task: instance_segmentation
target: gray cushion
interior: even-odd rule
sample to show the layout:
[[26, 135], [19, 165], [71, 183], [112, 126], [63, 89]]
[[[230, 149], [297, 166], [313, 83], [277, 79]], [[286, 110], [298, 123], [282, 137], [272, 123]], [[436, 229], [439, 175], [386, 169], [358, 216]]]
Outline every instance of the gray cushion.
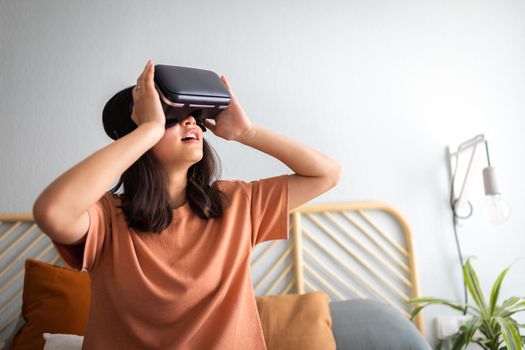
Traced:
[[367, 299], [352, 299], [354, 300], [334, 301], [329, 302], [332, 318], [332, 329], [336, 342], [338, 350], [430, 350], [432, 349], [413, 324], [394, 307], [378, 301]]

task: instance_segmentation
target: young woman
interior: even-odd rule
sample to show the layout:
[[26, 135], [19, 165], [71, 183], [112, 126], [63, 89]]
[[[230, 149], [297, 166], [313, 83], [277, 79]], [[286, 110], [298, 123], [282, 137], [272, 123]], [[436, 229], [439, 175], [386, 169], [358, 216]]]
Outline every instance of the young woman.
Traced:
[[[63, 259], [72, 267], [89, 273], [92, 291], [90, 312], [82, 349], [266, 349], [264, 338], [257, 310], [250, 272], [250, 253], [256, 244], [271, 240], [288, 239], [288, 212], [334, 187], [339, 180], [342, 169], [338, 163], [317, 151], [252, 123], [233, 94], [225, 76], [220, 77], [232, 95], [231, 104], [213, 121], [205, 120], [205, 124], [216, 136], [252, 147], [278, 159], [295, 172], [248, 182], [240, 180], [217, 180], [218, 164], [212, 149], [203, 138], [204, 127], [190, 115], [171, 127], [165, 128], [165, 116], [153, 81], [154, 64], [149, 60], [131, 92], [134, 106], [130, 117], [138, 128], [91, 155], [60, 176], [43, 191], [34, 203], [33, 214], [37, 225], [49, 236]], [[113, 181], [120, 177], [117, 186], [107, 192]], [[121, 195], [114, 193], [121, 185], [125, 188]]]

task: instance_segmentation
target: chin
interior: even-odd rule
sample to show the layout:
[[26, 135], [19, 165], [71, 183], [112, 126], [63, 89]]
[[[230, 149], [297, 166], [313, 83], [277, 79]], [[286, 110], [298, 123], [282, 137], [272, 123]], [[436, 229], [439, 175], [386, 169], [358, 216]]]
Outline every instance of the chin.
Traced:
[[198, 157], [188, 160], [194, 164], [198, 163], [199, 162], [203, 159], [203, 158], [202, 154], [200, 157]]

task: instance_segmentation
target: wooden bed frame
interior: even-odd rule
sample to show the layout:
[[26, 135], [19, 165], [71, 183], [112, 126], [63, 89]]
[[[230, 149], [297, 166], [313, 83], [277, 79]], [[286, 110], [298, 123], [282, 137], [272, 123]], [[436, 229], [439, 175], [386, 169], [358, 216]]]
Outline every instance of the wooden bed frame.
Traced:
[[[408, 318], [412, 306], [405, 304], [406, 299], [420, 296], [418, 280], [411, 232], [407, 223], [399, 212], [387, 204], [379, 202], [349, 202], [331, 204], [305, 205], [290, 211], [289, 240], [278, 240], [261, 243], [254, 248], [251, 258], [252, 279], [256, 295], [272, 295], [294, 293], [303, 293], [316, 290], [322, 290], [328, 293], [331, 301], [360, 298], [371, 298], [390, 304]], [[0, 340], [7, 338], [20, 316], [22, 301], [23, 277], [25, 260], [31, 258], [62, 266], [67, 266], [57, 253], [47, 235], [41, 232], [30, 214], [0, 214]], [[416, 327], [425, 335], [421, 311], [414, 320]]]

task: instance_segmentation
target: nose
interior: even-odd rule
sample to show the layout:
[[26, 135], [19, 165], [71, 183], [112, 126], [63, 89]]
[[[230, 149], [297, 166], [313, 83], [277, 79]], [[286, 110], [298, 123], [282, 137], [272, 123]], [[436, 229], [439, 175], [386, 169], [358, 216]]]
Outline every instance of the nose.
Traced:
[[187, 117], [183, 119], [182, 123], [185, 125], [190, 124], [196, 124], [196, 120], [192, 115], [188, 115]]

